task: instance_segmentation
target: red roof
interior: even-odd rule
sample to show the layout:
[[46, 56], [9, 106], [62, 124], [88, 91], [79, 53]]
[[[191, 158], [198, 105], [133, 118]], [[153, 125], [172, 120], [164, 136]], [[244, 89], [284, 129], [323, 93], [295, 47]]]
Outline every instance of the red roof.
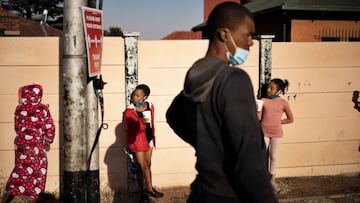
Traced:
[[39, 24], [41, 23], [37, 21], [33, 21], [22, 17], [19, 17], [20, 31], [20, 36], [61, 36], [63, 32], [60, 30], [52, 27], [45, 23], [46, 24]]
[[60, 36], [62, 35], [62, 31], [52, 27], [47, 24], [40, 24], [40, 22], [31, 20], [21, 17], [16, 14], [9, 12], [5, 10], [0, 7], [0, 29], [2, 29], [5, 36]]
[[162, 40], [184, 40], [189, 39], [187, 40], [194, 39], [202, 39], [202, 35], [201, 32], [182, 31], [176, 31], [162, 38]]

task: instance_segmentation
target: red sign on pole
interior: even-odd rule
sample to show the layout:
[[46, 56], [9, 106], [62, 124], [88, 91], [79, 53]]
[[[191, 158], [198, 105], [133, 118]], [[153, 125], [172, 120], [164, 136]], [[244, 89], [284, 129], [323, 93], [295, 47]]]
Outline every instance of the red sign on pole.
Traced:
[[101, 74], [101, 65], [102, 53], [103, 39], [102, 16], [102, 12], [103, 11], [87, 7], [82, 7], [83, 19], [84, 28], [86, 45], [87, 50], [88, 68], [89, 77], [97, 76]]

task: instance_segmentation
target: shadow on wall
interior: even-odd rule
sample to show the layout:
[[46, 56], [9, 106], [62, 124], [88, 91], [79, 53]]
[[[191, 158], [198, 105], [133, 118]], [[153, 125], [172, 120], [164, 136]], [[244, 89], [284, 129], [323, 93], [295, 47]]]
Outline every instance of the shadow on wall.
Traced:
[[[360, 103], [358, 99], [359, 99], [359, 91], [357, 90], [356, 89], [353, 93], [352, 102], [354, 103], [354, 107], [353, 108], [357, 110], [359, 113], [360, 111]], [[358, 150], [360, 153], [360, 144]]]
[[357, 90], [353, 92], [352, 102], [354, 103], [354, 109], [358, 110], [360, 113], [360, 102], [358, 101], [359, 97], [359, 91]]
[[108, 149], [105, 155], [104, 162], [107, 166], [108, 172], [107, 170], [108, 178], [108, 185], [111, 190], [112, 194], [114, 194], [113, 201], [114, 203], [120, 201], [122, 191], [126, 191], [127, 185], [127, 157], [124, 152], [123, 149], [126, 145], [125, 127], [124, 118], [123, 121], [116, 126], [115, 131], [116, 140]]

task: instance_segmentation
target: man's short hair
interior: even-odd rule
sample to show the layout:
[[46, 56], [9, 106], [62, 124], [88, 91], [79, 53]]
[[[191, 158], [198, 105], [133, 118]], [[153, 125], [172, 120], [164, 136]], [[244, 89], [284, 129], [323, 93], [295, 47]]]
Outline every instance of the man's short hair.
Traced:
[[253, 17], [251, 13], [247, 8], [242, 5], [238, 3], [232, 2], [225, 2], [216, 6], [211, 12], [208, 18], [206, 29], [208, 33], [210, 40], [212, 40], [214, 35], [219, 28], [227, 28], [232, 31], [234, 31], [241, 24], [245, 21], [245, 17], [249, 16], [252, 20], [254, 18]]

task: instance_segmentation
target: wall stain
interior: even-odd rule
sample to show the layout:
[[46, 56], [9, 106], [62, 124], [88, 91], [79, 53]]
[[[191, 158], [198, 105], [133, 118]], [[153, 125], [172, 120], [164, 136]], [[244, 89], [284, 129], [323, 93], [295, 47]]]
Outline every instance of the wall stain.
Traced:
[[74, 47], [75, 49], [77, 44], [76, 43], [76, 35], [74, 35], [73, 38]]
[[296, 101], [297, 95], [298, 94], [292, 94], [294, 95], [291, 94], [287, 96], [287, 100], [290, 101], [292, 99]]
[[307, 79], [304, 83], [304, 86], [311, 86], [311, 84]]

